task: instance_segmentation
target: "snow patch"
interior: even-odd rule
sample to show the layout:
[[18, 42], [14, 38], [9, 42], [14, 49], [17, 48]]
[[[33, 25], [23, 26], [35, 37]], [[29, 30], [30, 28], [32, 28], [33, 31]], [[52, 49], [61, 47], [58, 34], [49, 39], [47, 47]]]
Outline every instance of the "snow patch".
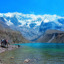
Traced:
[[10, 20], [5, 23], [9, 26], [12, 25], [13, 25], [13, 24]]

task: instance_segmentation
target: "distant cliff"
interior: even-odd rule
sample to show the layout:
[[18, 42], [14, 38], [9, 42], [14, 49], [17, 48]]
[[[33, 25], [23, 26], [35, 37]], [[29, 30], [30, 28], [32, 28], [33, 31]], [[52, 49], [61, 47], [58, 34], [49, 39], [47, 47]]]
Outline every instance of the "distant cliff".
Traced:
[[64, 43], [64, 32], [63, 31], [55, 30], [47, 30], [45, 34], [43, 35], [45, 36], [41, 36], [38, 40], [35, 41], [37, 42], [41, 42], [44, 43], [42, 42], [51, 43]]
[[13, 30], [8, 27], [10, 26], [7, 26], [1, 19], [0, 21], [0, 42], [2, 38], [3, 39], [9, 39], [7, 40], [11, 43], [25, 43], [30, 42], [24, 38], [20, 32], [16, 31]]

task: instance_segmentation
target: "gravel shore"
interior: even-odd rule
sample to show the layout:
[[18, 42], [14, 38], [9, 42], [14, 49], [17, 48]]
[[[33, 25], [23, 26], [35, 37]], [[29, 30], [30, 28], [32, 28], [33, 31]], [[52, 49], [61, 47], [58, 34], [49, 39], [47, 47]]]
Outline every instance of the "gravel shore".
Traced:
[[13, 45], [8, 45], [8, 48], [6, 48], [0, 47], [0, 53], [4, 52], [8, 50], [12, 50], [18, 48], [17, 46]]
[[[18, 46], [12, 45], [8, 45], [8, 48], [4, 48], [0, 46], [0, 53], [2, 53], [6, 51], [11, 50], [18, 48]], [[0, 58], [0, 64], [4, 64], [1, 60]]]

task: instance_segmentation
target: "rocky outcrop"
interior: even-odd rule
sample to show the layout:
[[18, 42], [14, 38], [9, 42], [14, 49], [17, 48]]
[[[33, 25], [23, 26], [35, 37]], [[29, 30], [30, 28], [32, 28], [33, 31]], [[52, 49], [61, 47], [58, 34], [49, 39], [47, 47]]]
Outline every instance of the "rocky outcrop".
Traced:
[[45, 43], [43, 42], [50, 43], [64, 43], [64, 32], [63, 31], [55, 30], [47, 30], [45, 34], [43, 35], [45, 36], [41, 36], [37, 41], [36, 39], [36, 42], [40, 42]]

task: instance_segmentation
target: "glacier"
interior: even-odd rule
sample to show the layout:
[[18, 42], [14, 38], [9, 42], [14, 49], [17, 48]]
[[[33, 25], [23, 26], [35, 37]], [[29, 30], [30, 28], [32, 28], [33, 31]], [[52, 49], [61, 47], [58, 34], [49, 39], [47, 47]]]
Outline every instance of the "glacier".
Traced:
[[52, 15], [48, 14], [41, 15], [29, 14], [25, 14], [17, 12], [12, 12], [14, 13], [7, 12], [9, 13], [0, 13], [0, 20], [1, 20], [8, 25], [11, 29], [20, 31], [25, 38], [29, 40], [34, 40], [38, 38], [42, 35], [44, 35], [45, 31], [49, 29], [54, 29], [64, 31], [64, 17], [56, 15], [57, 14]]

